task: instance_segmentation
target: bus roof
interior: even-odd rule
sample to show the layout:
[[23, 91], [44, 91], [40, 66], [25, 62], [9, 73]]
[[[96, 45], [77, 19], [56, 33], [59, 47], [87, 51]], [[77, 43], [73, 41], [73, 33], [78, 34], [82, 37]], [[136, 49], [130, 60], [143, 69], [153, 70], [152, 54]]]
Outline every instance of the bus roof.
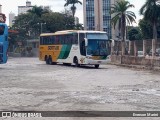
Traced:
[[53, 33], [43, 33], [39, 35], [41, 36], [45, 36], [52, 35], [56, 35]]
[[66, 30], [62, 31], [58, 31], [54, 33], [64, 33], [62, 34], [75, 32], [80, 33], [107, 33], [103, 31], [98, 31], [84, 30]]
[[58, 31], [54, 33], [43, 33], [39, 36], [43, 36], [54, 35], [60, 35], [65, 34], [78, 33], [107, 33], [103, 31], [98, 31], [84, 30], [65, 30], [63, 31]]

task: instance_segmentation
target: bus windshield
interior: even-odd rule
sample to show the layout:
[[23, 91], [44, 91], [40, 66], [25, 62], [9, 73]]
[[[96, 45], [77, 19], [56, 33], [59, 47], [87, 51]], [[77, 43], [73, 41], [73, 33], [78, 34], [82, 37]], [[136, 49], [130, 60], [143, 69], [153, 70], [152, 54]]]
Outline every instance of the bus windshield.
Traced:
[[107, 41], [105, 40], [91, 39], [89, 39], [88, 42], [87, 51], [87, 55], [100, 56], [107, 56], [108, 55], [107, 46]]
[[108, 40], [107, 41], [108, 37], [106, 34], [107, 33], [93, 33], [95, 34], [91, 33], [87, 33], [88, 44], [87, 48], [86, 52], [87, 50], [87, 55], [100, 56], [107, 56], [108, 54], [108, 44], [107, 46]]

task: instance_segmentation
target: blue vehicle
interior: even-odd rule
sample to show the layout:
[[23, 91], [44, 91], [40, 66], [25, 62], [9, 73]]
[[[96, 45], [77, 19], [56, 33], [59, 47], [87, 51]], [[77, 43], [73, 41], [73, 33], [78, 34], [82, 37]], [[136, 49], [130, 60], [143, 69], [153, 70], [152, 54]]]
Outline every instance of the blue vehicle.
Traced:
[[0, 23], [0, 64], [6, 63], [8, 58], [7, 52], [8, 48], [8, 43], [9, 45], [8, 40], [8, 26], [4, 23]]

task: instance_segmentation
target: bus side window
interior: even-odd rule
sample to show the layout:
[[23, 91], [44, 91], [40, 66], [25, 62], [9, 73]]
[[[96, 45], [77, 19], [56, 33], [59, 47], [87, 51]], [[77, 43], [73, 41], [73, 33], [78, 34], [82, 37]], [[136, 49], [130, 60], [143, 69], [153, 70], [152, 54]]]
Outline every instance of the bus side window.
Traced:
[[55, 36], [55, 44], [58, 44], [58, 36]]
[[76, 33], [77, 34], [73, 34], [73, 44], [78, 44], [78, 34]]
[[73, 41], [72, 37], [73, 39], [72, 34], [70, 34], [69, 37], [69, 44], [72, 44], [72, 39]]
[[46, 36], [44, 37], [43, 38], [43, 44], [46, 45], [48, 44], [48, 37]]
[[3, 35], [4, 34], [5, 26], [4, 25], [0, 25], [0, 35]]
[[70, 44], [70, 39], [69, 35], [66, 35], [66, 44]]
[[51, 40], [51, 36], [48, 36], [48, 43], [50, 46], [52, 41]]
[[62, 35], [59, 36], [60, 44], [64, 44], [64, 36]]
[[80, 47], [80, 51], [81, 55], [85, 55], [84, 56], [86, 55], [85, 42], [84, 37], [85, 39], [85, 34], [81, 33], [79, 34], [80, 36], [79, 35]]
[[71, 44], [75, 44], [74, 43], [73, 39], [74, 40], [73, 38], [73, 34], [70, 35]]
[[46, 37], [43, 37], [43, 45], [46, 45]]
[[55, 37], [53, 36], [51, 36], [51, 44], [54, 44], [55, 42]]
[[50, 45], [50, 36], [48, 36], [47, 39], [47, 44]]
[[43, 45], [43, 37], [41, 35], [40, 40], [40, 45]]
[[66, 44], [65, 43], [64, 37], [65, 38], [63, 34], [61, 37], [61, 40], [62, 44]]

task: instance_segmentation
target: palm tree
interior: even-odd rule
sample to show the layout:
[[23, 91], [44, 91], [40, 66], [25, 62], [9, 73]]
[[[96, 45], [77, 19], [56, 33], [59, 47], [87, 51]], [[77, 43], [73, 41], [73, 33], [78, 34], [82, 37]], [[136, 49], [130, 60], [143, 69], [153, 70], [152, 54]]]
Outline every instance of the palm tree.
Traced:
[[30, 13], [35, 14], [39, 17], [43, 16], [42, 15], [42, 14], [49, 13], [49, 10], [45, 9], [44, 10], [41, 6], [37, 7], [39, 6], [33, 6], [33, 8], [27, 11]]
[[82, 5], [82, 4], [83, 3], [78, 0], [65, 0], [66, 2], [64, 5], [65, 7], [71, 5], [72, 5], [70, 9], [71, 9], [73, 17], [75, 16], [76, 8], [75, 4], [79, 4], [78, 3]]
[[152, 48], [152, 56], [155, 56], [156, 49], [157, 33], [157, 28], [158, 20], [160, 17], [160, 2], [157, 0], [146, 0], [145, 4], [141, 7], [140, 12], [141, 15], [144, 15], [144, 19], [148, 21], [152, 24], [153, 29], [153, 33]]
[[133, 23], [133, 22], [137, 22], [135, 21], [136, 17], [134, 13], [135, 12], [129, 11], [128, 10], [128, 9], [134, 7], [134, 5], [129, 3], [128, 1], [122, 0], [121, 1], [117, 1], [116, 4], [112, 5], [111, 8], [111, 14], [113, 14], [113, 16], [111, 20], [111, 21], [114, 26], [115, 29], [116, 24], [119, 24], [119, 29], [121, 38], [122, 50], [122, 55], [126, 54], [125, 53], [125, 38], [126, 24], [128, 23], [129, 25]]

